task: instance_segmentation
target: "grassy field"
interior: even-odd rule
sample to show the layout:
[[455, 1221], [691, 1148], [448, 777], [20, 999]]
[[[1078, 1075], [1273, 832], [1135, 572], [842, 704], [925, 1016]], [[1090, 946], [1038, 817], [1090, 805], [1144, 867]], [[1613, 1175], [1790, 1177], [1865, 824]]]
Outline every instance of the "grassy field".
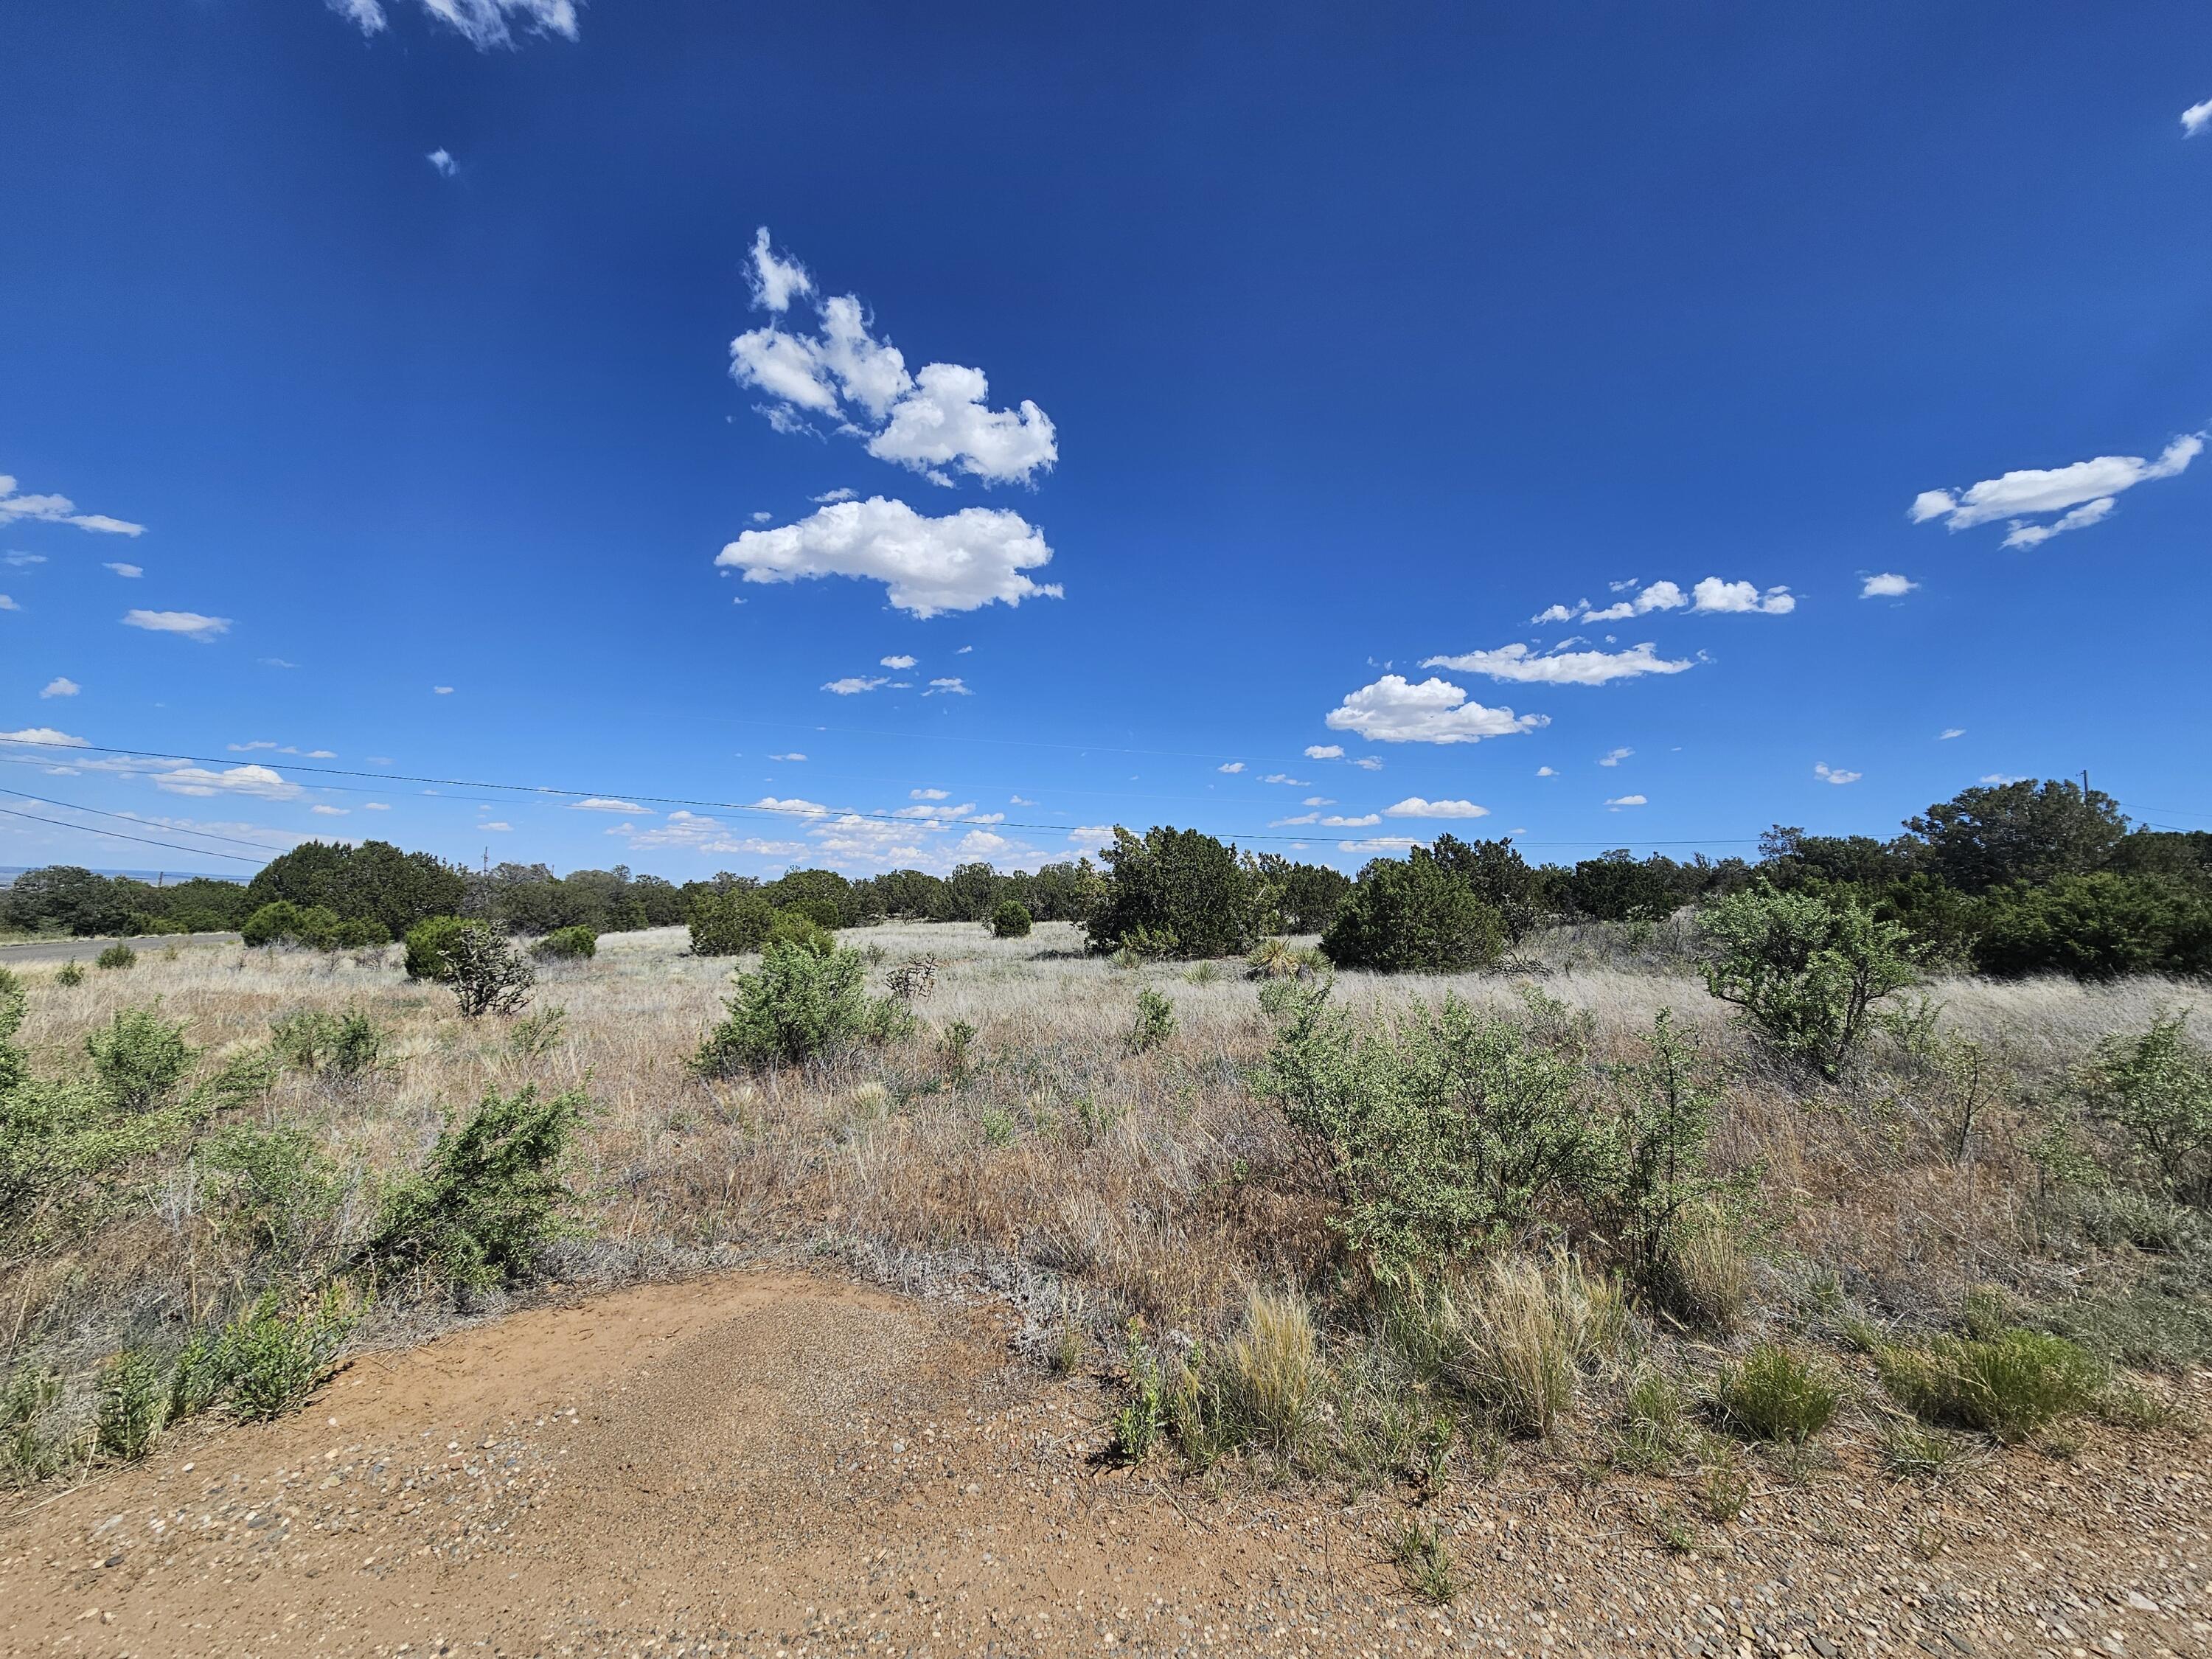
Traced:
[[[687, 1064], [720, 1009], [731, 962], [693, 957], [680, 930], [607, 936], [593, 961], [544, 968], [524, 1017], [461, 1020], [447, 990], [402, 977], [396, 949], [350, 954], [201, 947], [60, 984], [50, 968], [23, 970], [30, 1008], [19, 1039], [41, 1074], [83, 1071], [86, 1036], [127, 1006], [149, 1005], [183, 1025], [200, 1073], [270, 1045], [272, 1026], [307, 1010], [362, 1012], [388, 1033], [378, 1066], [349, 1079], [287, 1066], [247, 1119], [300, 1128], [330, 1163], [337, 1195], [313, 1237], [289, 1242], [289, 1266], [212, 1200], [207, 1172], [184, 1155], [160, 1163], [137, 1200], [81, 1236], [9, 1239], [0, 1267], [0, 1325], [11, 1368], [58, 1372], [84, 1411], [103, 1358], [129, 1346], [169, 1346], [266, 1286], [312, 1285], [368, 1224], [383, 1183], [421, 1162], [448, 1117], [491, 1091], [581, 1090], [592, 1101], [567, 1168], [580, 1202], [549, 1270], [566, 1284], [615, 1285], [741, 1261], [825, 1261], [899, 1289], [1008, 1297], [1025, 1310], [1031, 1351], [1047, 1363], [1112, 1364], [1131, 1316], [1167, 1349], [1250, 1328], [1253, 1288], [1289, 1285], [1326, 1346], [1368, 1318], [1303, 1151], [1248, 1076], [1270, 1042], [1256, 988], [1237, 963], [1126, 967], [1082, 954], [1075, 929], [1054, 924], [1005, 942], [971, 925], [891, 926], [848, 933], [878, 988], [897, 964], [927, 954], [939, 964], [913, 1036], [834, 1060], [710, 1082]], [[1450, 979], [1341, 977], [1335, 997], [1354, 1011], [1386, 1010], [1449, 993], [1519, 1019], [1586, 1024], [1593, 1079], [1635, 1055], [1658, 1010], [1696, 1028], [1729, 1078], [1712, 1146], [1721, 1170], [1755, 1172], [1762, 1201], [1742, 1262], [1748, 1314], [1723, 1344], [1741, 1352], [1763, 1334], [1813, 1338], [1865, 1319], [1881, 1329], [1933, 1329], [1954, 1322], [1974, 1286], [1996, 1286], [2019, 1308], [2123, 1332], [2162, 1261], [2057, 1202], [2033, 1147], [2052, 1101], [2102, 1036], [2144, 1029], [2159, 1010], [2212, 1011], [2203, 988], [2165, 982], [1940, 982], [1926, 988], [1935, 1025], [1879, 1036], [1869, 1064], [1843, 1085], [1813, 1085], [1757, 1049], [1690, 973], [1668, 931], [1584, 928], [1539, 939], [1517, 970]], [[503, 1304], [494, 1294], [381, 1299], [354, 1340], [394, 1342]], [[1143, 1054], [1127, 1042], [1144, 987], [1172, 1005], [1174, 1034]], [[2183, 1364], [2192, 1325], [2185, 1308], [2178, 1331], [2136, 1343], [2139, 1364]], [[1966, 1083], [1929, 1055], [1980, 1044], [1980, 1072]]]

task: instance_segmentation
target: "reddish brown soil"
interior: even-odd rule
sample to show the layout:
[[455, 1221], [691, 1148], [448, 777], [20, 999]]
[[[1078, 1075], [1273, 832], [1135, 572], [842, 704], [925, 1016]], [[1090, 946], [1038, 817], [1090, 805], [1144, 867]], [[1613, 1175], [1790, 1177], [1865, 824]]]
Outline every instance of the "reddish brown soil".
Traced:
[[739, 1274], [620, 1292], [521, 1313], [406, 1352], [357, 1359], [303, 1415], [273, 1425], [212, 1427], [173, 1435], [147, 1462], [0, 1510], [0, 1650], [28, 1655], [653, 1654], [678, 1655], [1569, 1652], [2198, 1653], [2210, 1650], [2204, 1446], [2096, 1431], [2071, 1462], [2012, 1453], [1934, 1492], [1850, 1468], [1787, 1485], [1760, 1474], [1741, 1523], [1693, 1522], [1698, 1553], [1680, 1559], [1658, 1546], [1650, 1516], [1686, 1492], [1647, 1480], [1562, 1481], [1557, 1460], [1522, 1456], [1492, 1484], [1464, 1479], [1428, 1508], [1453, 1539], [1468, 1588], [1449, 1608], [1413, 1600], [1379, 1541], [1404, 1510], [1399, 1498], [1237, 1489], [1098, 1470], [1100, 1396], [1089, 1382], [1048, 1382], [1016, 1361], [988, 1319], [807, 1277]]

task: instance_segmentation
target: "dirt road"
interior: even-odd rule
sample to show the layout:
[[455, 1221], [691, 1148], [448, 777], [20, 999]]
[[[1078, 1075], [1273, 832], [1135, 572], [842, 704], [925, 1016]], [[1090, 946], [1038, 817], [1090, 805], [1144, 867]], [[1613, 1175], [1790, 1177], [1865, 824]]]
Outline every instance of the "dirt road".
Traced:
[[237, 933], [199, 933], [45, 940], [0, 945], [0, 967], [59, 963], [75, 959], [88, 964], [105, 949], [119, 942], [138, 951], [161, 951], [173, 947], [235, 944], [242, 940]]
[[1705, 1528], [1696, 1555], [1670, 1555], [1642, 1518], [1651, 1492], [1620, 1476], [1563, 1483], [1556, 1462], [1531, 1455], [1430, 1507], [1454, 1542], [1468, 1588], [1448, 1608], [1413, 1601], [1382, 1547], [1402, 1498], [1235, 1487], [1100, 1470], [1095, 1385], [1048, 1381], [1016, 1360], [988, 1318], [807, 1277], [734, 1274], [528, 1310], [405, 1353], [359, 1359], [302, 1415], [273, 1425], [195, 1428], [167, 1439], [146, 1463], [0, 1508], [0, 1650], [18, 1655], [653, 1654], [662, 1656], [1548, 1653], [2201, 1653], [2208, 1650], [2206, 1464], [2201, 1446], [2154, 1456], [2143, 1440], [2096, 1437], [2069, 1463], [2023, 1455], [1986, 1466], [1947, 1492], [1854, 1475], [1756, 1488], [1741, 1524]]

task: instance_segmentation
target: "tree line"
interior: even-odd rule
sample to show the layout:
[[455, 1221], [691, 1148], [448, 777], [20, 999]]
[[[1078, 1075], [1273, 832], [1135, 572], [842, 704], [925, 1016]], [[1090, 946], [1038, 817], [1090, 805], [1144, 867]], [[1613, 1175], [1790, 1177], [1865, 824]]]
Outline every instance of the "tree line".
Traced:
[[1649, 923], [1753, 889], [1814, 898], [1897, 927], [1925, 964], [2010, 975], [2058, 971], [2095, 979], [2136, 972], [2212, 973], [2212, 834], [2134, 826], [2108, 795], [2063, 780], [1978, 786], [1905, 821], [1896, 837], [1820, 836], [1779, 824], [1765, 835], [1756, 860], [1608, 852], [1568, 865], [1529, 865], [1508, 839], [1464, 841], [1452, 835], [1369, 863], [1356, 876], [1271, 854], [1250, 854], [1194, 829], [1119, 830], [1101, 854], [1025, 872], [968, 862], [941, 876], [910, 868], [855, 880], [828, 869], [796, 869], [769, 881], [726, 872], [681, 884], [619, 867], [556, 875], [545, 865], [507, 863], [474, 871], [381, 842], [301, 844], [241, 884], [201, 878], [165, 887], [65, 866], [27, 872], [4, 894], [4, 922], [21, 932], [96, 934], [232, 930], [311, 945], [372, 945], [399, 939], [428, 918], [459, 915], [533, 936], [580, 927], [599, 933], [688, 924], [702, 950], [755, 949], [781, 915], [825, 931], [892, 920], [989, 922], [996, 932], [1025, 932], [1029, 921], [1079, 923], [1092, 950], [1182, 957], [1243, 955], [1269, 936], [1316, 933], [1336, 965], [1383, 970], [1451, 971], [1493, 963], [1540, 927], [1565, 922]]

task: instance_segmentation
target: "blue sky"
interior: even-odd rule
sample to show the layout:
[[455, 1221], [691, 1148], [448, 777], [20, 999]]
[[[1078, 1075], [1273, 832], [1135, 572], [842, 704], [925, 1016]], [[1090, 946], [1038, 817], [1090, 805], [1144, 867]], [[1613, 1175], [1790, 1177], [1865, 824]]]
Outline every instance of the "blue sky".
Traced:
[[[1036, 862], [1095, 846], [1098, 825], [1173, 822], [1354, 868], [1386, 842], [1511, 831], [1542, 859], [1620, 845], [1741, 853], [1771, 822], [1873, 833], [1981, 778], [2081, 772], [2149, 822], [2212, 828], [2203, 650], [2211, 414], [2212, 29], [2183, 4], [1474, 7], [755, 8], [681, 0], [18, 0], [0, 15], [0, 761], [1, 816], [0, 861], [238, 870], [305, 836], [378, 836], [446, 854], [661, 872]], [[550, 786], [553, 796], [422, 780]]]

